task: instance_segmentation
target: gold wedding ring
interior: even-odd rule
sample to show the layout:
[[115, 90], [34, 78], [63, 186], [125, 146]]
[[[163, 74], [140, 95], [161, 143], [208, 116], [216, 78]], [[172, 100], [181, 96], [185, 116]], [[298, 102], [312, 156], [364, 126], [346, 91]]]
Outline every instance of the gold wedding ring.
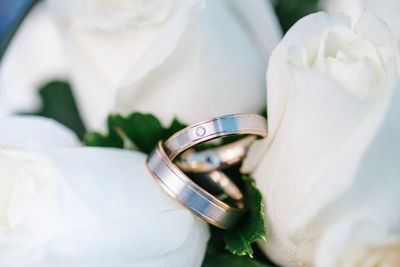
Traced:
[[167, 154], [172, 160], [182, 152], [196, 145], [213, 139], [235, 135], [242, 135], [246, 134], [259, 136], [263, 138], [267, 137], [267, 121], [263, 116], [255, 114], [238, 114], [234, 115], [227, 115], [214, 118], [189, 126], [179, 131], [166, 140], [164, 144], [164, 147]]
[[219, 170], [224, 169], [237, 164], [241, 162], [244, 158], [250, 146], [256, 138], [255, 136], [248, 136], [229, 144], [218, 147], [197, 152], [195, 149], [190, 149], [181, 154], [181, 156], [174, 163], [182, 170], [186, 172], [195, 173], [206, 173], [211, 172], [215, 170]]
[[149, 157], [147, 164], [153, 176], [160, 186], [172, 197], [198, 216], [217, 227], [227, 229], [233, 226], [245, 211], [243, 201], [243, 197], [236, 185], [227, 178], [225, 180], [222, 176], [220, 184], [224, 190], [231, 198], [236, 199], [236, 206], [226, 204], [212, 195], [196, 184], [176, 166], [166, 154], [164, 150], [161, 141], [157, 148]]
[[[248, 148], [255, 138], [254, 136], [244, 138], [235, 142], [215, 149], [198, 152], [191, 152], [181, 158], [176, 165], [173, 161], [179, 154], [197, 145], [213, 139], [234, 135], [255, 135], [261, 137], [267, 137], [267, 122], [264, 117], [254, 114], [223, 115], [185, 128], [171, 136], [164, 144], [160, 141], [157, 147], [147, 160], [148, 167], [152, 175], [164, 191], [195, 214], [215, 226], [224, 229], [232, 227], [246, 210], [243, 200], [243, 196], [238, 187], [222, 172], [218, 170], [239, 163], [246, 153]], [[197, 173], [204, 173], [205, 177], [223, 191], [231, 201], [223, 201], [211, 194], [191, 180], [183, 171]]]

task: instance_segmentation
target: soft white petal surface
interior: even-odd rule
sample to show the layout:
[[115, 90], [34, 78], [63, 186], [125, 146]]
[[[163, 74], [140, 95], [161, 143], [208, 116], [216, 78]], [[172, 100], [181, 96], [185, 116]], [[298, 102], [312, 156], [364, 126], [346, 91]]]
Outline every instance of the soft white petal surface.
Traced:
[[[268, 82], [268, 108], [270, 136], [259, 145], [254, 145], [242, 170], [251, 171], [264, 195], [268, 228], [267, 242], [259, 242], [266, 253], [276, 262], [285, 266], [366, 266], [363, 262], [375, 262], [375, 258], [366, 259], [369, 251], [377, 251], [376, 255], [392, 254], [399, 246], [388, 245], [389, 241], [396, 244], [399, 233], [398, 198], [400, 191], [396, 174], [399, 170], [395, 162], [398, 158], [398, 124], [395, 114], [399, 114], [400, 100], [398, 84], [399, 62], [399, 52], [397, 44], [385, 25], [370, 12], [365, 12], [353, 29], [346, 18], [319, 13], [313, 14], [295, 24], [272, 54], [267, 76]], [[366, 70], [376, 75], [366, 91], [362, 75]], [[342, 67], [336, 69], [328, 65], [331, 60], [337, 60], [339, 64], [351, 63], [344, 73]], [[371, 65], [350, 65], [364, 58], [370, 61]], [[327, 31], [334, 34], [327, 38]]]
[[[128, 76], [128, 80], [122, 84], [127, 86], [120, 91], [117, 105], [118, 110], [128, 112], [136, 107], [147, 112], [154, 110], [163, 121], [169, 121], [175, 116], [188, 123], [199, 121], [222, 114], [249, 112], [258, 112], [265, 105], [264, 98], [265, 83], [263, 77], [265, 63], [246, 32], [241, 29], [243, 27], [240, 22], [230, 11], [222, 1], [209, 1], [206, 8], [200, 13], [194, 14], [188, 23], [177, 44], [162, 64], [142, 77], [130, 78], [130, 74], [136, 77], [140, 69], [144, 69], [139, 62]], [[145, 54], [142, 59], [147, 65], [149, 61]], [[147, 51], [151, 55], [160, 49]], [[160, 38], [158, 44], [164, 43]], [[176, 25], [170, 29], [177, 29]]]
[[0, 118], [12, 114], [19, 112], [31, 112], [36, 110], [40, 104], [38, 96], [38, 89], [50, 80], [55, 79], [66, 79], [68, 71], [63, 46], [55, 25], [42, 3], [38, 3], [27, 16], [13, 38], [2, 59], [0, 66]]
[[10, 145], [29, 144], [38, 145], [46, 147], [75, 147], [81, 145], [75, 134], [70, 129], [51, 119], [33, 116], [12, 116], [0, 120], [0, 145], [8, 146]]
[[[102, 129], [105, 118], [110, 111], [129, 113], [136, 110], [155, 113], [166, 125], [175, 115], [188, 124], [221, 114], [245, 112], [259, 112], [265, 105], [265, 85], [264, 76], [267, 60], [272, 49], [280, 39], [281, 33], [269, 1], [257, 0], [245, 5], [239, 1], [208, 1], [190, 0], [176, 6], [165, 19], [157, 23], [127, 28], [123, 31], [104, 31], [91, 27], [75, 27], [65, 23], [65, 19], [58, 23], [64, 35], [72, 71], [72, 81], [84, 119], [89, 128]], [[49, 1], [52, 6], [61, 4], [57, 0]]]
[[[398, 211], [400, 207], [400, 181], [398, 177], [398, 159], [400, 155], [400, 142], [396, 141], [400, 133], [399, 120], [398, 115], [400, 111], [400, 90], [396, 90], [390, 102], [390, 107], [386, 107], [386, 117], [379, 122], [382, 124], [362, 158], [355, 173], [351, 176], [344, 174], [342, 178], [350, 180], [343, 193], [332, 201], [326, 201], [327, 192], [332, 193], [333, 178], [338, 181], [337, 177], [325, 176], [319, 183], [319, 189], [310, 195], [302, 211], [304, 215], [311, 206], [311, 202], [325, 203], [326, 207], [317, 214], [309, 225], [316, 231], [327, 226], [327, 222], [332, 222], [338, 220], [338, 214], [343, 218], [353, 218], [346, 224], [351, 228], [344, 233], [339, 232], [341, 228], [335, 226], [329, 231], [328, 240], [324, 240], [320, 246], [321, 254], [335, 248], [333, 245], [342, 239], [340, 246], [335, 246], [350, 267], [352, 262], [367, 261], [366, 255], [371, 254], [371, 250], [387, 247], [387, 242], [400, 244], [400, 217]], [[344, 266], [337, 257], [329, 260], [319, 254], [317, 260], [327, 262], [331, 265], [321, 264], [318, 266]], [[390, 260], [382, 256], [377, 262], [378, 266], [397, 266]], [[400, 249], [398, 245], [391, 248], [399, 255]], [[350, 147], [346, 146], [344, 150], [350, 155]], [[355, 146], [351, 152], [357, 151], [358, 145], [354, 142]], [[373, 125], [373, 121], [369, 120], [370, 124], [364, 123], [364, 126]], [[365, 263], [359, 266], [372, 266]], [[361, 138], [361, 130], [357, 136]], [[360, 252], [353, 254], [352, 250]], [[398, 256], [396, 263], [400, 263]], [[388, 265], [383, 264], [387, 261]]]
[[312, 16], [308, 16], [298, 21], [285, 35], [279, 44], [272, 53], [269, 61], [267, 73], [267, 85], [268, 91], [267, 95], [268, 121], [269, 134], [265, 141], [259, 141], [258, 144], [251, 147], [251, 151], [244, 161], [242, 168], [243, 172], [251, 172], [259, 162], [269, 142], [272, 142], [283, 117], [293, 82], [291, 78], [290, 69], [288, 65], [290, 55], [289, 54], [290, 48], [296, 46], [300, 46], [305, 43], [310, 36], [316, 36], [322, 33], [328, 27], [335, 25], [349, 26], [350, 22], [349, 18], [342, 16], [329, 16], [323, 13], [317, 13]]
[[400, 18], [398, 14], [398, 10], [400, 9], [400, 2], [396, 0], [322, 0], [318, 2], [320, 3], [321, 8], [329, 12], [336, 13], [340, 13], [350, 15], [353, 19], [357, 19], [362, 13], [366, 9], [372, 10], [374, 13], [385, 21], [395, 36], [400, 40]]
[[[0, 181], [0, 266], [7, 266], [150, 266], [200, 266], [204, 256], [206, 246], [209, 236], [207, 224], [174, 201], [158, 186], [149, 173], [145, 165], [146, 156], [142, 153], [117, 149], [78, 147], [68, 147], [66, 140], [70, 140], [61, 126], [59, 130], [49, 129], [58, 127], [40, 119], [25, 118], [13, 120], [14, 127], [18, 128], [18, 124], [29, 125], [33, 129], [37, 128], [49, 130], [55, 137], [51, 146], [39, 143], [35, 146], [12, 145], [15, 140], [11, 140], [11, 145], [2, 142], [0, 146], [0, 169], [2, 174]], [[27, 133], [19, 135], [18, 142], [22, 140], [42, 141], [37, 135], [30, 137]], [[0, 127], [12, 123], [0, 123]], [[56, 139], [61, 144], [56, 148]], [[46, 123], [51, 126], [43, 127]]]

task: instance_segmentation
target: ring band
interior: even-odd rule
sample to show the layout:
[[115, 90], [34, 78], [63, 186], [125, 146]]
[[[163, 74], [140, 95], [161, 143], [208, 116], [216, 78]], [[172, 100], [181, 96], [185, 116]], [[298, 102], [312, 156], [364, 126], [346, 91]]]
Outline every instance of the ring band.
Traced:
[[250, 134], [260, 136], [264, 138], [267, 136], [267, 120], [262, 116], [255, 114], [238, 114], [234, 115], [227, 115], [214, 118], [189, 126], [176, 133], [166, 140], [164, 144], [165, 151], [169, 158], [172, 160], [182, 152], [196, 145], [219, 137], [223, 137], [238, 134]]
[[190, 149], [184, 152], [175, 163], [180, 169], [186, 172], [195, 173], [206, 173], [211, 172], [215, 170], [220, 170], [237, 164], [243, 160], [246, 155], [248, 150], [250, 146], [254, 141], [256, 137], [254, 136], [248, 136], [232, 143], [215, 148], [197, 152], [193, 149]]
[[202, 178], [210, 181], [215, 185], [221, 190], [230, 198], [235, 201], [236, 206], [241, 209], [245, 208], [243, 201], [243, 195], [239, 189], [225, 173], [220, 171], [215, 171], [214, 169], [214, 171], [204, 174], [203, 174]]
[[147, 165], [152, 175], [162, 188], [171, 196], [185, 206], [194, 213], [211, 224], [220, 228], [225, 229], [231, 228], [245, 211], [244, 205], [242, 201], [242, 195], [236, 185], [227, 178], [222, 177], [212, 179], [216, 182], [224, 189], [225, 193], [235, 200], [235, 207], [221, 201], [197, 185], [178, 168], [172, 161], [165, 152], [161, 142], [159, 142], [157, 149], [150, 155], [147, 161]]

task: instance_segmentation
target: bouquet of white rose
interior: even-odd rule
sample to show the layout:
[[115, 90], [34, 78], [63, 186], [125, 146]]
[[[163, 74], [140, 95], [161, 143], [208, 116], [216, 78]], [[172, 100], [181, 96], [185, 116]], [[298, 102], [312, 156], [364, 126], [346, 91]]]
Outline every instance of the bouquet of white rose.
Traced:
[[[0, 14], [13, 14], [4, 17], [4, 26], [19, 24], [0, 37], [0, 68], [0, 266], [22, 267], [53, 266], [237, 266], [400, 267], [400, 90], [400, 50], [393, 11], [398, 5], [392, 1], [307, 1], [173, 0], [70, 0], [24, 1], [25, 7], [14, 13], [6, 2], [0, 5]], [[259, 136], [238, 139], [231, 134]], [[227, 136], [220, 142], [204, 142]], [[319, 7], [332, 13], [317, 12]]]

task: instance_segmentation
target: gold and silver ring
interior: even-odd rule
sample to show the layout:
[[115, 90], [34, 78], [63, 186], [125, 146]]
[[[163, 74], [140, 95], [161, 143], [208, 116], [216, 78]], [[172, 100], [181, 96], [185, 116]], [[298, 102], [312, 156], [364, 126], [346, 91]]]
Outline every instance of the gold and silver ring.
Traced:
[[[165, 192], [195, 214], [215, 226], [224, 229], [232, 227], [246, 210], [243, 200], [243, 195], [238, 187], [220, 170], [238, 163], [243, 159], [250, 145], [255, 139], [254, 135], [263, 138], [267, 137], [267, 122], [264, 117], [254, 114], [238, 114], [218, 117], [189, 126], [176, 133], [164, 142], [160, 141], [156, 149], [150, 155], [147, 161], [148, 167], [153, 177]], [[219, 188], [232, 200], [224, 202], [208, 192], [189, 178], [188, 173], [205, 173], [206, 177]], [[212, 149], [198, 152], [189, 152], [188, 150], [199, 144], [218, 138], [226, 137], [232, 135], [251, 135], [233, 143]], [[175, 164], [174, 159], [186, 150], [187, 152]]]

